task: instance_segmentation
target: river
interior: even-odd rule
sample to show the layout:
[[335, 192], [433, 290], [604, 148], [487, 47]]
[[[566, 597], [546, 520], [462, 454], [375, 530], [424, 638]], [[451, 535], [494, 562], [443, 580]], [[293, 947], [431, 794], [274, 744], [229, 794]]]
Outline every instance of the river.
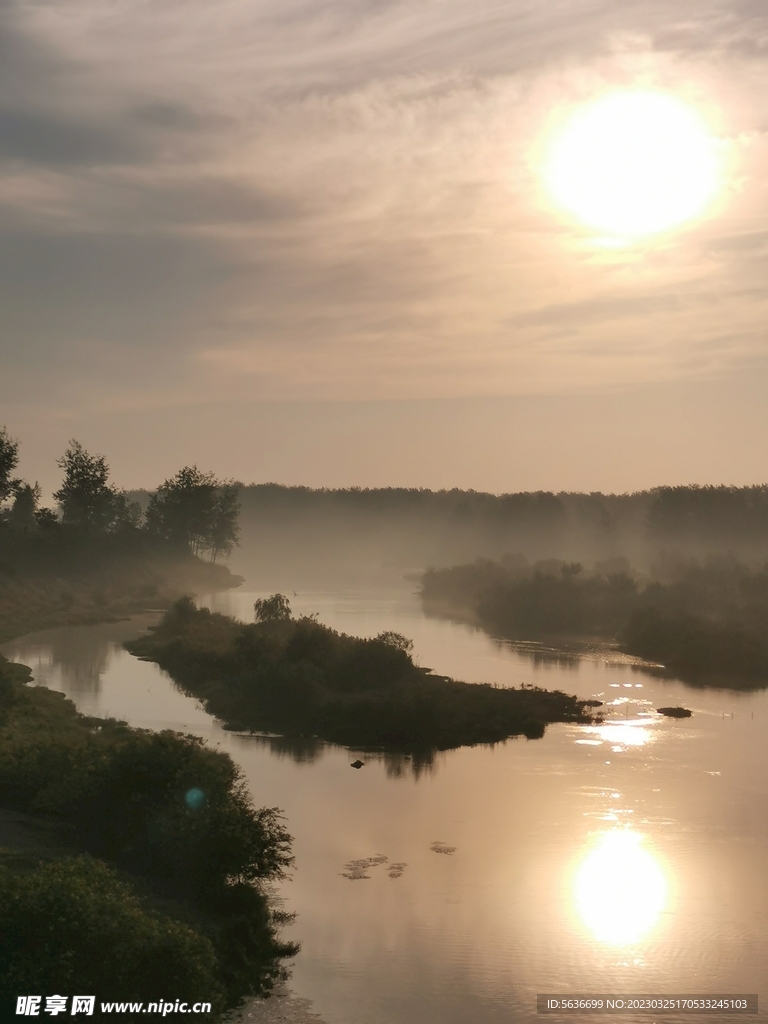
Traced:
[[[538, 659], [463, 625], [424, 616], [416, 595], [403, 591], [314, 591], [291, 596], [294, 612], [318, 612], [321, 621], [351, 634], [372, 635], [391, 628], [414, 639], [417, 662], [466, 681], [540, 685], [606, 701], [607, 720], [601, 727], [550, 725], [543, 739], [443, 752], [428, 766], [363, 754], [364, 769], [349, 768], [354, 757], [345, 748], [308, 744], [296, 749], [269, 738], [227, 733], [153, 665], [139, 662], [120, 647], [154, 620], [150, 614], [122, 623], [49, 630], [4, 645], [4, 655], [32, 666], [36, 682], [63, 691], [88, 715], [119, 717], [136, 726], [191, 731], [228, 752], [242, 766], [256, 804], [282, 807], [295, 843], [296, 867], [279, 894], [296, 918], [284, 934], [301, 942], [290, 985], [329, 1024], [498, 1024], [534, 1018], [537, 993], [662, 994], [765, 993], [768, 974], [768, 697], [765, 691], [748, 693], [690, 688], [599, 655], [575, 661]], [[205, 598], [210, 607], [249, 619], [259, 592], [234, 591]], [[665, 719], [654, 708], [680, 704], [694, 711], [690, 719]], [[682, 1019], [727, 1020], [730, 1014], [695, 1014]], [[667, 1020], [662, 1013], [637, 1020]]]

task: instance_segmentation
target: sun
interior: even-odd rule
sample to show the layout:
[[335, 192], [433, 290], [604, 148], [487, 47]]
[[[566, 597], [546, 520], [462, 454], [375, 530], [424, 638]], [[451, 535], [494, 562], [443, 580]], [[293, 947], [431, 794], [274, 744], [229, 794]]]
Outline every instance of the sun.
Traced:
[[544, 174], [546, 186], [553, 199], [585, 225], [615, 237], [640, 237], [662, 232], [690, 221], [702, 214], [720, 190], [720, 164], [717, 141], [697, 109], [673, 95], [650, 91], [615, 91], [576, 110], [550, 146]]

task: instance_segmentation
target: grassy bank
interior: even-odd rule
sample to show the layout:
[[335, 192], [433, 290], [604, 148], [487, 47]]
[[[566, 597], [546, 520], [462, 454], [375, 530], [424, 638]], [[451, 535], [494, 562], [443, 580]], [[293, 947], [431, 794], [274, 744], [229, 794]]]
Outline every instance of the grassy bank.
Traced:
[[249, 625], [195, 606], [189, 600], [177, 602], [150, 634], [126, 645], [131, 652], [164, 668], [185, 690], [201, 699], [207, 710], [233, 728], [301, 736], [314, 736], [344, 745], [418, 752], [500, 741], [512, 736], [540, 737], [550, 721], [590, 722], [590, 704], [565, 694], [533, 688], [508, 689], [464, 683], [434, 674], [413, 664], [409, 640], [389, 632], [371, 640], [342, 635], [309, 617], [293, 619], [279, 595], [262, 603], [273, 607], [279, 614]]
[[32, 630], [64, 625], [77, 625], [117, 619], [150, 608], [165, 608], [183, 594], [225, 589], [240, 585], [242, 581], [224, 566], [204, 561], [183, 550], [176, 549], [138, 534], [132, 536], [88, 535], [58, 531], [40, 532], [28, 536], [18, 531], [6, 537], [0, 535], [0, 643]]
[[239, 771], [227, 755], [209, 749], [196, 738], [131, 729], [122, 723], [86, 718], [60, 693], [24, 685], [29, 670], [0, 659], [0, 896], [0, 1001], [9, 1020], [18, 994], [87, 992], [106, 1000], [179, 1000], [212, 1002], [212, 1021], [245, 996], [264, 991], [281, 972], [281, 959], [296, 951], [278, 939], [278, 921], [269, 907], [267, 886], [291, 864], [290, 839], [275, 809], [252, 807]]

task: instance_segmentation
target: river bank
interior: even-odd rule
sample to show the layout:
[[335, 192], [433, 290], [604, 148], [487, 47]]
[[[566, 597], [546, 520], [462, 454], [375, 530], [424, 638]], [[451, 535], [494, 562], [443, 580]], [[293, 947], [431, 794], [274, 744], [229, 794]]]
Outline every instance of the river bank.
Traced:
[[486, 560], [445, 569], [425, 571], [421, 579], [421, 598], [425, 612], [470, 623], [497, 637], [515, 641], [545, 640], [556, 645], [563, 639], [594, 637], [693, 685], [755, 689], [768, 686], [768, 569], [739, 564], [733, 557], [711, 555], [700, 561], [668, 557], [669, 564], [656, 567], [661, 578], [643, 577], [623, 561], [586, 570], [582, 564], [551, 560], [530, 564], [523, 556], [509, 557], [498, 562]]
[[0, 643], [34, 631], [59, 626], [73, 626], [116, 621], [140, 612], [165, 609], [182, 595], [233, 589], [244, 581], [223, 565], [206, 562], [187, 553], [170, 553], [114, 548], [88, 556], [76, 551], [66, 558], [37, 559], [28, 563], [0, 561]]

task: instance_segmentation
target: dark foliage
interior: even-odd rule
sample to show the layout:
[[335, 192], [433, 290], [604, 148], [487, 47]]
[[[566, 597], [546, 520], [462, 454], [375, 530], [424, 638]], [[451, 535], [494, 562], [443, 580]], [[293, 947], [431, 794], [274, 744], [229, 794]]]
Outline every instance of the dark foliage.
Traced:
[[317, 737], [347, 745], [413, 751], [450, 748], [468, 744], [499, 741], [513, 735], [541, 736], [548, 721], [589, 721], [585, 703], [562, 693], [532, 688], [518, 690], [468, 684], [432, 674], [414, 664], [409, 652], [410, 642], [399, 634], [385, 633], [372, 640], [342, 635], [310, 618], [270, 618], [248, 625], [204, 609], [194, 610], [183, 601], [169, 611], [160, 625], [149, 635], [126, 645], [134, 654], [157, 662], [190, 692], [201, 698], [208, 710], [235, 728]]
[[147, 528], [153, 534], [188, 550], [195, 555], [208, 552], [214, 562], [219, 554], [229, 554], [237, 541], [239, 530], [237, 522], [240, 507], [237, 500], [239, 484], [231, 481], [218, 481], [212, 473], [203, 473], [195, 466], [183, 468], [173, 477], [165, 481], [150, 499], [146, 513]]
[[650, 538], [664, 543], [677, 545], [694, 542], [722, 548], [737, 547], [757, 542], [763, 546], [768, 536], [768, 487], [762, 485], [746, 487], [718, 486], [685, 486], [657, 488], [647, 514], [647, 527]]
[[422, 597], [425, 603], [467, 613], [491, 632], [517, 639], [556, 634], [614, 635], [621, 629], [637, 604], [638, 588], [636, 581], [625, 571], [586, 573], [580, 563], [568, 563], [551, 560], [529, 566], [523, 557], [500, 562], [479, 561], [471, 565], [441, 570], [428, 570], [422, 578]]
[[655, 608], [642, 608], [632, 616], [622, 635], [623, 644], [629, 652], [660, 663], [686, 680], [730, 681], [741, 680], [768, 685], [768, 645], [765, 634], [757, 635], [737, 626], [721, 625], [696, 616], [680, 612], [665, 616]]
[[[84, 978], [94, 970], [136, 996], [152, 987], [130, 972], [142, 964], [141, 944], [151, 951], [155, 933], [169, 936], [169, 970], [188, 957], [191, 972], [197, 960], [214, 959], [202, 976], [213, 974], [223, 982], [223, 1001], [232, 1006], [242, 997], [265, 989], [280, 972], [280, 959], [296, 950], [279, 942], [263, 884], [281, 877], [292, 862], [289, 837], [275, 808], [254, 809], [239, 770], [227, 755], [207, 748], [199, 739], [169, 732], [156, 734], [127, 727], [124, 723], [85, 718], [60, 693], [22, 685], [29, 671], [0, 660], [0, 805], [58, 820], [81, 849], [143, 881], [152, 892], [177, 906], [194, 933], [191, 938], [183, 927], [162, 928], [129, 899], [113, 925], [127, 924], [126, 957], [119, 963], [86, 966], [77, 958], [96, 946], [122, 891], [103, 869], [79, 862], [30, 884], [29, 899], [67, 900], [90, 885], [82, 879], [95, 878], [94, 904], [75, 901], [92, 933], [84, 933], [68, 954], [70, 926], [58, 923], [48, 944], [38, 951], [39, 969], [63, 979], [57, 991], [67, 990], [61, 972], [65, 961]], [[33, 969], [23, 953], [25, 937], [17, 957], [15, 941], [0, 950], [0, 968], [25, 978]], [[31, 943], [42, 925], [36, 920], [30, 924]], [[14, 934], [0, 927], [0, 943]], [[158, 980], [159, 963], [146, 977]], [[106, 998], [119, 998], [111, 986]], [[0, 908], [5, 898], [0, 878]]]
[[5, 1019], [13, 1019], [17, 993], [96, 993], [97, 999], [143, 1001], [166, 999], [170, 993], [183, 1000], [211, 1002], [213, 1011], [209, 1019], [218, 1020], [228, 1000], [218, 977], [219, 961], [212, 942], [186, 924], [151, 909], [130, 886], [104, 864], [87, 856], [63, 859], [21, 872], [0, 868], [0, 1004], [5, 1010]]
[[584, 634], [618, 638], [627, 652], [661, 664], [687, 681], [736, 685], [768, 685], [768, 567], [754, 571], [730, 557], [711, 557], [703, 561], [668, 557], [660, 561], [656, 571], [666, 579], [640, 582], [628, 572], [584, 571], [579, 565], [553, 562], [530, 566], [520, 557], [499, 563], [484, 561], [445, 570], [429, 570], [423, 577], [422, 596], [427, 606], [472, 619], [494, 634], [519, 639], [545, 635]]
[[6, 426], [1, 426], [0, 431], [0, 501], [3, 501], [13, 493], [19, 482], [10, 476], [18, 464], [18, 453], [19, 445], [17, 441], [9, 435]]
[[280, 621], [290, 620], [291, 616], [290, 605], [288, 599], [282, 594], [277, 593], [267, 598], [257, 600], [254, 604], [254, 614], [257, 622]]
[[124, 529], [136, 529], [139, 525], [141, 516], [139, 507], [127, 499], [126, 493], [108, 483], [109, 469], [103, 456], [89, 454], [79, 442], [73, 439], [57, 464], [64, 472], [64, 481], [53, 497], [58, 503], [63, 523], [83, 530], [109, 532]]

